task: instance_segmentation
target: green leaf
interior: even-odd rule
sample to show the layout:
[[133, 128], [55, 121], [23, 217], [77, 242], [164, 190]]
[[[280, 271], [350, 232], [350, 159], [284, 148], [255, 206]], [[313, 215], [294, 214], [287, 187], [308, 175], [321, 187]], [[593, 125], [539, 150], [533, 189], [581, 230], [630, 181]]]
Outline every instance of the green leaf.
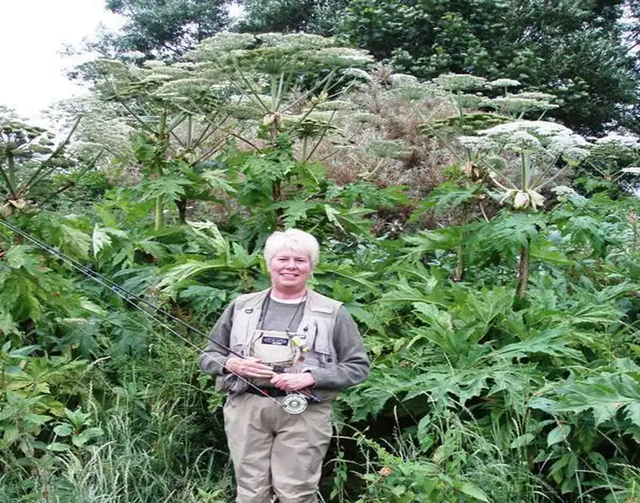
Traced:
[[469, 496], [477, 500], [482, 501], [486, 503], [489, 503], [489, 500], [487, 496], [481, 489], [476, 486], [472, 484], [467, 482], [463, 482], [460, 487], [460, 491]]
[[628, 419], [636, 426], [640, 426], [640, 400], [639, 402], [627, 404], [625, 412]]
[[92, 236], [92, 242], [94, 258], [104, 247], [111, 245], [112, 240], [108, 233], [103, 229], [102, 230], [96, 222]]
[[215, 170], [207, 170], [203, 171], [201, 175], [203, 179], [208, 182], [212, 189], [222, 191], [231, 194], [236, 193], [236, 191], [228, 182], [225, 178], [226, 174], [224, 170], [217, 169]]
[[76, 228], [64, 224], [60, 224], [57, 229], [58, 243], [61, 249], [67, 253], [80, 257], [87, 257], [91, 246], [91, 239], [88, 234]]
[[162, 277], [161, 281], [158, 283], [157, 288], [163, 290], [170, 290], [174, 287], [176, 283], [186, 280], [210, 270], [221, 269], [227, 268], [227, 264], [220, 261], [221, 260], [202, 262], [204, 261], [190, 260], [185, 263], [177, 265], [169, 269]]
[[0, 315], [0, 333], [7, 335], [14, 334], [19, 335], [20, 333], [17, 326], [14, 322], [9, 312], [2, 312]]
[[101, 428], [93, 427], [94, 428], [89, 428], [83, 431], [79, 434], [72, 437], [72, 442], [75, 446], [79, 447], [83, 446], [90, 441], [95, 438], [103, 435], [103, 431]]
[[575, 361], [581, 361], [585, 358], [581, 352], [568, 346], [570, 342], [569, 334], [562, 330], [549, 330], [520, 342], [507, 345], [495, 352], [495, 356], [500, 356], [506, 358], [525, 358], [536, 354], [570, 358]]
[[535, 439], [535, 435], [531, 433], [527, 433], [518, 437], [511, 443], [510, 447], [511, 449], [515, 449], [523, 447], [529, 444]]
[[56, 442], [52, 442], [46, 446], [46, 449], [53, 452], [63, 452], [67, 451], [71, 448], [69, 445], [62, 443]]
[[144, 193], [140, 201], [146, 201], [151, 199], [162, 198], [163, 201], [168, 202], [177, 200], [186, 195], [185, 187], [193, 184], [193, 182], [185, 178], [169, 175], [165, 175], [155, 180], [148, 181], [141, 189]]
[[273, 206], [276, 207], [280, 207], [284, 209], [283, 218], [283, 222], [286, 229], [294, 228], [298, 222], [307, 218], [307, 212], [318, 207], [318, 203], [296, 200], [286, 202]]
[[571, 431], [571, 426], [567, 424], [562, 424], [557, 426], [557, 427], [550, 431], [547, 437], [547, 445], [551, 446], [557, 443], [562, 442], [567, 438]]
[[337, 217], [340, 213], [340, 212], [329, 205], [327, 204], [324, 205], [325, 213], [329, 221], [330, 222], [339, 228], [344, 231], [344, 229], [340, 223]]
[[35, 351], [41, 348], [37, 345], [30, 345], [28, 346], [23, 346], [15, 349], [9, 352], [8, 355], [9, 358], [15, 358], [24, 359]]
[[28, 255], [32, 248], [24, 245], [19, 245], [13, 247], [6, 252], [5, 258], [8, 266], [13, 269], [23, 268], [30, 272], [35, 273], [38, 263], [32, 256]]
[[59, 436], [64, 437], [71, 435], [73, 432], [73, 428], [68, 424], [60, 424], [53, 429], [54, 433]]
[[20, 438], [20, 433], [17, 426], [13, 425], [9, 425], [4, 428], [2, 441], [7, 445], [10, 445], [15, 442]]
[[[572, 411], [577, 412], [588, 409], [592, 409], [596, 420], [606, 420], [613, 417], [612, 411], [616, 411], [640, 404], [640, 383], [638, 378], [634, 377], [633, 373], [620, 375], [604, 373], [599, 376], [590, 379], [586, 382], [579, 382], [562, 388], [562, 404], [556, 410], [560, 412]], [[636, 419], [637, 415], [632, 412], [629, 418]], [[640, 423], [633, 423], [639, 427]]]

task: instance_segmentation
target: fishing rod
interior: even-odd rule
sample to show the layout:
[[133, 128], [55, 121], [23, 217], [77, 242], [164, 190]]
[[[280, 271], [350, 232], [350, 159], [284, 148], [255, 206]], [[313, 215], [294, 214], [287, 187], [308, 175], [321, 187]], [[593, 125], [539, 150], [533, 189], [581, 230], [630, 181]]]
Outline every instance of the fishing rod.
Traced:
[[223, 344], [209, 338], [207, 334], [189, 324], [165, 310], [157, 306], [108, 278], [87, 267], [53, 247], [32, 236], [18, 227], [0, 218], [0, 224], [33, 243], [44, 250], [60, 259], [88, 277], [106, 288], [143, 313], [193, 348], [200, 354], [219, 364], [225, 369], [249, 386], [253, 388], [261, 395], [271, 399], [289, 413], [298, 414], [304, 411], [307, 405], [307, 400], [318, 403], [323, 400], [310, 390], [300, 390], [286, 396], [282, 404], [262, 389], [230, 368], [225, 364], [216, 360], [213, 356], [201, 349], [174, 329], [133, 301], [134, 299], [201, 336], [207, 339], [220, 349], [241, 359], [246, 358]]

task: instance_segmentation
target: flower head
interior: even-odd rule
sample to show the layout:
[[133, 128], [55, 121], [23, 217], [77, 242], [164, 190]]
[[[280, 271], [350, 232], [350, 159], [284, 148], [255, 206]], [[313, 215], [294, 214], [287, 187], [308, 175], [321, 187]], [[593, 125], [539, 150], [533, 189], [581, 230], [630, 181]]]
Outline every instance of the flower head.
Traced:
[[450, 91], [460, 91], [478, 89], [484, 88], [486, 83], [486, 79], [468, 74], [457, 74], [451, 73], [442, 75], [432, 80], [435, 84], [444, 89]]
[[488, 86], [492, 88], [497, 88], [518, 87], [522, 85], [519, 81], [512, 79], [503, 78], [501, 79], [497, 79], [493, 81], [487, 83]]

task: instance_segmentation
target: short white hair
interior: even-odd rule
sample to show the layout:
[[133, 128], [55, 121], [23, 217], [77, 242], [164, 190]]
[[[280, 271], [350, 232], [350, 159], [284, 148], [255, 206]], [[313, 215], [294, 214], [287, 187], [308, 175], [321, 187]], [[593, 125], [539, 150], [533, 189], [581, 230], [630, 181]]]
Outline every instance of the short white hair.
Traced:
[[266, 261], [267, 267], [269, 267], [270, 260], [280, 251], [286, 248], [289, 248], [295, 251], [308, 256], [313, 267], [316, 266], [319, 260], [319, 244], [316, 238], [309, 233], [298, 229], [289, 229], [283, 232], [277, 231], [270, 235], [265, 244], [264, 253], [264, 257]]

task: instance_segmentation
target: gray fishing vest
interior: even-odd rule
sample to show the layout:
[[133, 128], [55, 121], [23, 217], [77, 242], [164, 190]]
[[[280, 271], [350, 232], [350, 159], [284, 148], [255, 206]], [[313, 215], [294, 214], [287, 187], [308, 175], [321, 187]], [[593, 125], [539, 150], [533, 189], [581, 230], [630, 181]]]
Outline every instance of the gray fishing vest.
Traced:
[[[299, 362], [295, 359], [291, 372], [301, 372], [318, 368], [333, 368], [336, 364], [337, 357], [333, 343], [333, 332], [339, 309], [342, 303], [329, 298], [309, 289], [301, 321], [296, 331], [299, 336], [303, 337], [310, 350], [304, 354], [304, 361]], [[231, 333], [228, 346], [235, 352], [248, 357], [252, 336], [257, 328], [262, 312], [262, 308], [270, 289], [255, 293], [240, 296], [235, 301]], [[217, 380], [218, 388], [225, 391], [240, 392], [246, 390], [246, 384], [226, 374], [221, 380]]]

